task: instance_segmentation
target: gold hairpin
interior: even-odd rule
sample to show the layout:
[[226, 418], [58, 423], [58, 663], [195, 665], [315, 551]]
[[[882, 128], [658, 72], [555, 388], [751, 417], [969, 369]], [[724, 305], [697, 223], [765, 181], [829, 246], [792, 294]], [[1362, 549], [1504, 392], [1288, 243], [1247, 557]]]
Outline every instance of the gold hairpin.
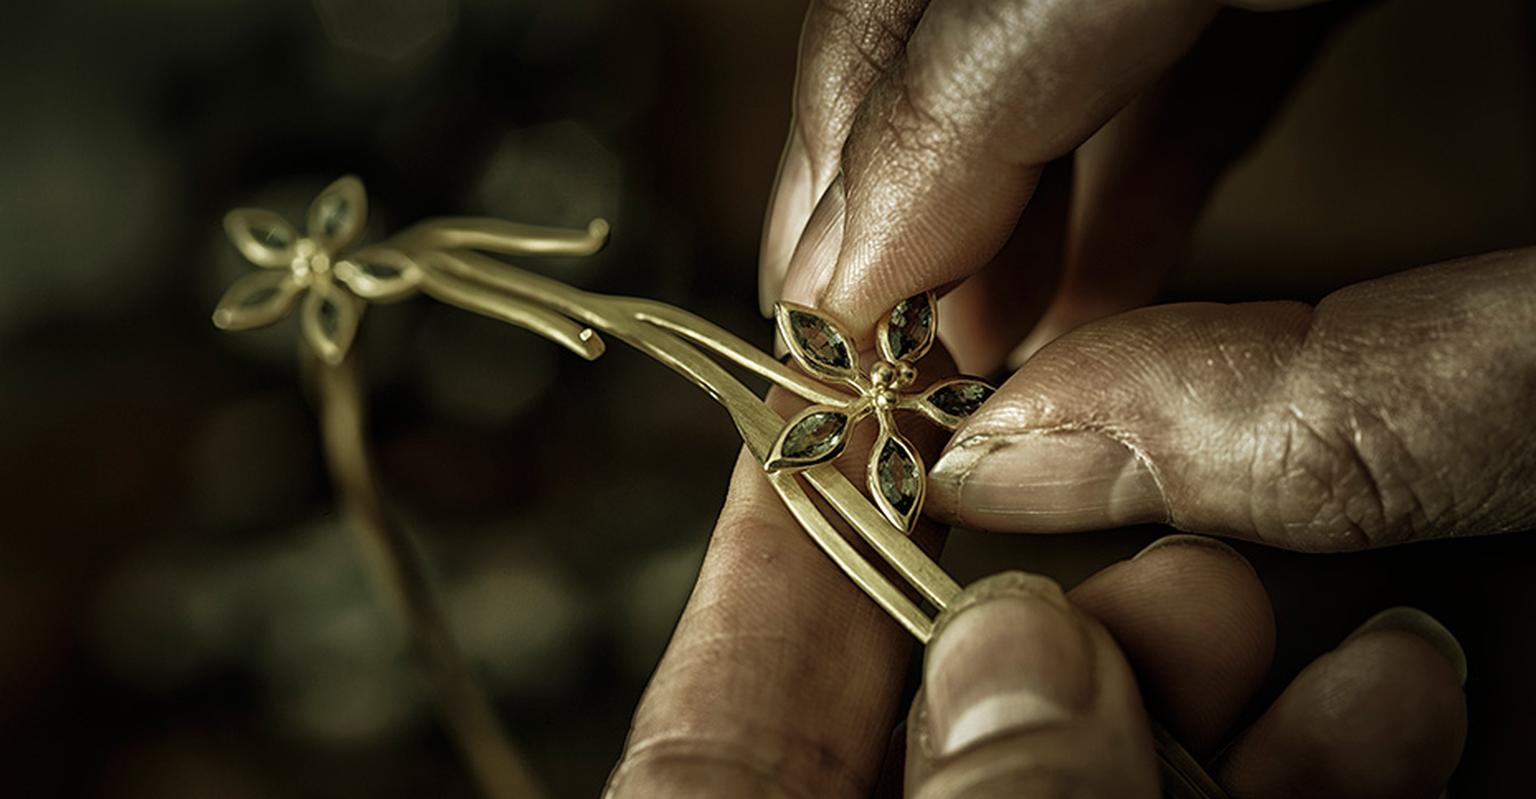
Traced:
[[[781, 303], [776, 309], [777, 327], [800, 369], [793, 369], [703, 318], [659, 302], [591, 293], [508, 265], [489, 256], [589, 255], [607, 243], [608, 225], [599, 218], [582, 230], [537, 227], [481, 218], [446, 218], [422, 222], [373, 245], [359, 246], [367, 221], [367, 199], [361, 180], [348, 175], [327, 186], [309, 207], [304, 235], [270, 210], [236, 209], [225, 217], [224, 228], [239, 252], [261, 269], [231, 285], [212, 314], [216, 326], [232, 331], [276, 323], [300, 301], [301, 338], [319, 362], [319, 405], [326, 456], [341, 502], [358, 531], [379, 588], [401, 612], [442, 704], [446, 723], [486, 794], [501, 799], [541, 795], [534, 775], [511, 744], [453, 639], [409, 536], [388, 511], [372, 471], [364, 431], [365, 404], [352, 345], [368, 302], [394, 302], [421, 293], [451, 305], [529, 329], [592, 361], [605, 351], [599, 330], [631, 345], [697, 384], [724, 406], [769, 481], [805, 532], [864, 592], [924, 644], [931, 637], [935, 616], [951, 604], [961, 588], [907, 537], [924, 503], [926, 473], [921, 458], [895, 425], [895, 412], [913, 412], [952, 430], [993, 393], [992, 386], [971, 377], [950, 378], [913, 393], [918, 361], [932, 346], [937, 326], [935, 297], [927, 292], [900, 302], [879, 324], [875, 341], [879, 359], [862, 373], [854, 340], [835, 320], [803, 306]], [[1170, 792], [1191, 796], [1220, 796], [1219, 791], [1173, 739], [1159, 731], [1157, 741]], [[855, 425], [872, 414], [880, 429], [866, 473], [867, 498], [833, 466]], [[787, 422], [713, 358], [724, 359], [813, 403]], [[930, 614], [859, 553], [811, 498], [807, 484], [934, 610]], [[836, 382], [852, 392], [830, 390], [819, 381]]]
[[[514, 267], [485, 255], [583, 255], [595, 252], [606, 243], [608, 224], [596, 219], [583, 231], [520, 225], [491, 219], [449, 218], [422, 222], [376, 244], [357, 247], [366, 223], [367, 201], [361, 181], [348, 175], [325, 188], [311, 205], [305, 235], [270, 210], [238, 209], [227, 214], [224, 227], [238, 250], [263, 270], [238, 280], [225, 294], [213, 316], [216, 326], [233, 330], [261, 327], [283, 318], [303, 294], [300, 323], [303, 339], [326, 366], [339, 367], [347, 358], [367, 302], [393, 302], [418, 293], [532, 330], [591, 360], [605, 350], [599, 330], [628, 343], [699, 385], [728, 410], [746, 444], [798, 521], [836, 564], [920, 640], [926, 641], [934, 619], [855, 550], [817, 508], [796, 477], [801, 477], [934, 608], [942, 611], [960, 588], [905, 535], [921, 510], [926, 475], [919, 456], [894, 424], [895, 411], [913, 411], [951, 429], [993, 392], [989, 385], [971, 378], [945, 379], [921, 393], [905, 393], [916, 377], [915, 363], [932, 345], [937, 327], [933, 295], [925, 293], [901, 302], [879, 325], [877, 347], [881, 359], [864, 375], [851, 337], [833, 320], [806, 307], [780, 305], [777, 324], [803, 372], [785, 365], [720, 327], [680, 309], [649, 300], [594, 294]], [[881, 430], [867, 473], [871, 501], [829, 464], [841, 453], [853, 426], [868, 414], [876, 417]], [[709, 354], [734, 363], [814, 403], [787, 423]], [[856, 394], [830, 390], [817, 379], [839, 382]]]

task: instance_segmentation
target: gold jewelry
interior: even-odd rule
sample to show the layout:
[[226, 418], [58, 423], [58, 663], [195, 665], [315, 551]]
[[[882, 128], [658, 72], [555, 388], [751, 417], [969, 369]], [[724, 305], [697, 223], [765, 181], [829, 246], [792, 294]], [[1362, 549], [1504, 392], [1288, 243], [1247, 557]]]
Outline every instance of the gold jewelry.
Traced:
[[[531, 330], [592, 361], [605, 351], [599, 330], [631, 345], [689, 379], [725, 406], [744, 442], [797, 522], [844, 573], [923, 644], [931, 638], [935, 618], [959, 594], [959, 585], [906, 536], [921, 511], [926, 475], [921, 458], [895, 425], [895, 412], [913, 412], [952, 430], [993, 393], [992, 386], [971, 377], [950, 378], [913, 393], [917, 362], [936, 339], [936, 303], [931, 291], [900, 302], [877, 326], [878, 361], [861, 373], [853, 338], [833, 320], [809, 308], [781, 302], [776, 308], [777, 327], [801, 371], [794, 370], [705, 319], [659, 302], [591, 293], [505, 264], [483, 253], [520, 256], [593, 254], [607, 242], [608, 224], [597, 218], [584, 231], [539, 227], [481, 218], [448, 218], [425, 221], [371, 246], [357, 247], [366, 225], [367, 199], [360, 179], [348, 175], [332, 183], [311, 203], [304, 235], [276, 214], [260, 209], [235, 209], [225, 217], [225, 230], [242, 255], [263, 270], [240, 279], [224, 294], [213, 315], [215, 326], [232, 331], [262, 327], [285, 317], [302, 296], [300, 329], [308, 350], [320, 360], [320, 412], [327, 458], [342, 503], [360, 533], [380, 589], [401, 610], [442, 702], [447, 724], [487, 794], [499, 799], [540, 795], [536, 780], [506, 736], [453, 639], [407, 534], [389, 514], [372, 472], [363, 432], [364, 404], [351, 344], [369, 302], [395, 302], [419, 294]], [[1221, 796], [1219, 789], [1160, 727], [1155, 736], [1168, 790], [1179, 796]], [[867, 468], [868, 499], [833, 466], [854, 426], [873, 414], [880, 431]], [[726, 360], [813, 403], [787, 422], [710, 356]], [[812, 501], [807, 484], [935, 610], [930, 615], [859, 553]], [[840, 384], [851, 392], [829, 390], [812, 377]]]

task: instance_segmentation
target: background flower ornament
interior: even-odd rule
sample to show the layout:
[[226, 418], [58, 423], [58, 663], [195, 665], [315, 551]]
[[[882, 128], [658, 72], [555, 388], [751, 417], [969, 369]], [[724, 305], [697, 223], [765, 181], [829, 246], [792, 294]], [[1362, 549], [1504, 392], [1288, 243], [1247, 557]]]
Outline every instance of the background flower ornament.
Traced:
[[869, 491], [881, 513], [897, 528], [910, 531], [920, 511], [925, 494], [926, 472], [921, 457], [895, 424], [895, 411], [914, 411], [952, 431], [993, 393], [994, 387], [974, 377], [957, 377], [938, 382], [919, 394], [904, 391], [917, 380], [916, 363], [929, 351], [936, 337], [936, 301], [931, 291], [902, 300], [880, 321], [875, 336], [880, 359], [864, 374], [850, 335], [834, 320], [807, 307], [781, 302], [774, 308], [779, 332], [799, 366], [823, 380], [844, 384], [855, 393], [839, 404], [813, 404], [786, 422], [765, 465], [769, 471], [796, 471], [834, 460], [844, 451], [852, 429], [867, 416], [874, 415], [880, 428], [866, 471]]
[[361, 179], [346, 175], [327, 186], [312, 203], [307, 214], [307, 234], [302, 236], [280, 215], [264, 209], [242, 208], [229, 212], [224, 219], [226, 234], [247, 260], [264, 269], [236, 281], [222, 297], [213, 315], [214, 324], [225, 330], [245, 330], [267, 326], [284, 318], [303, 294], [300, 322], [303, 338], [320, 358], [332, 365], [342, 362], [354, 338], [367, 300], [394, 301], [414, 294], [421, 280], [421, 272], [406, 254], [388, 247], [368, 247], [338, 258], [361, 239], [367, 222], [367, 198]]

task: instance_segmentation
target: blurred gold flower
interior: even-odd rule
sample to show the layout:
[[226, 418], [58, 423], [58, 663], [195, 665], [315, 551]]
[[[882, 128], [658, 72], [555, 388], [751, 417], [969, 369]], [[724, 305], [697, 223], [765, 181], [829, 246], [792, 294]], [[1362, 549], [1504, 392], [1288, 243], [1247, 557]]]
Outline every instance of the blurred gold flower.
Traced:
[[405, 254], [386, 247], [363, 247], [340, 258], [362, 238], [367, 218], [367, 196], [359, 178], [347, 175], [326, 187], [311, 204], [307, 217], [307, 235], [302, 236], [278, 214], [262, 209], [240, 208], [226, 214], [223, 225], [230, 239], [246, 259], [264, 270], [237, 280], [222, 297], [213, 315], [214, 325], [227, 330], [245, 330], [267, 326], [285, 317], [303, 293], [300, 323], [303, 338], [320, 358], [331, 364], [339, 363], [346, 355], [355, 336], [367, 300], [386, 302], [405, 298], [416, 291], [421, 279], [420, 271]]

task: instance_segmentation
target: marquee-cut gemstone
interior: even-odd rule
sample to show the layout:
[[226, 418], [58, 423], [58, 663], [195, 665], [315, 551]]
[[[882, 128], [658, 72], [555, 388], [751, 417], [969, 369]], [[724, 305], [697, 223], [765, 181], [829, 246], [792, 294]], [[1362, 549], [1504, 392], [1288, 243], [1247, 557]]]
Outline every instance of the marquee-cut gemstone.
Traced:
[[916, 504], [922, 489], [922, 477], [914, 457], [899, 438], [893, 436], [885, 439], [875, 463], [876, 484], [879, 491], [889, 505], [902, 518], [900, 527], [904, 527]]
[[253, 239], [264, 248], [275, 251], [284, 250], [293, 244], [293, 239], [290, 231], [282, 227], [265, 225], [259, 223], [251, 226], [250, 232]]
[[339, 237], [348, 225], [348, 216], [351, 209], [349, 201], [339, 193], [333, 193], [323, 196], [319, 201], [318, 216], [321, 232], [327, 239], [334, 239]]
[[797, 349], [806, 359], [825, 368], [835, 370], [846, 370], [852, 368], [852, 357], [849, 343], [828, 321], [814, 314], [796, 310], [789, 310], [788, 315], [790, 331]]
[[775, 459], [769, 464], [770, 468], [812, 465], [832, 458], [841, 450], [850, 420], [846, 414], [831, 410], [814, 410], [792, 421], [782, 436]]
[[974, 413], [995, 391], [992, 387], [979, 381], [957, 381], [940, 386], [929, 394], [928, 401], [937, 408], [945, 413], [958, 418], [965, 418]]
[[251, 308], [264, 305], [276, 298], [280, 291], [279, 286], [267, 286], [252, 291], [239, 300], [239, 305], [243, 308]]
[[934, 315], [929, 295], [925, 293], [901, 301], [891, 311], [885, 332], [886, 354], [894, 360], [920, 356], [931, 342], [934, 334]]
[[376, 259], [358, 261], [359, 266], [364, 273], [375, 280], [388, 281], [401, 279], [404, 271], [403, 265], [384, 262]]

